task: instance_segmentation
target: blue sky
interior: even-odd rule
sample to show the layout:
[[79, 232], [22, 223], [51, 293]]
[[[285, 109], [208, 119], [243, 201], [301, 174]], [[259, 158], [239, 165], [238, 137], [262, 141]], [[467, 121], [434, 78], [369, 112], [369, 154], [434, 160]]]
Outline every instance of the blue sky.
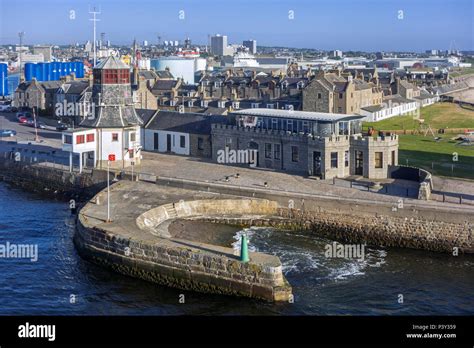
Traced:
[[[92, 37], [92, 27], [88, 10], [93, 5], [100, 6], [102, 12], [97, 28], [98, 33], [105, 32], [107, 39], [119, 44], [130, 44], [135, 36], [139, 41], [147, 40], [151, 43], [157, 43], [157, 32], [164, 39], [182, 40], [186, 36], [199, 43], [206, 43], [208, 34], [227, 34], [231, 43], [240, 43], [243, 39], [254, 38], [259, 44], [314, 48], [329, 50], [333, 49], [374, 51], [407, 50], [422, 51], [433, 48], [447, 49], [454, 45], [456, 49], [474, 50], [474, 19], [473, 0], [231, 0], [25, 0], [0, 0], [0, 44], [18, 42], [18, 31], [25, 31], [25, 43], [30, 44], [46, 43], [61, 44], [84, 42]], [[295, 19], [289, 19], [289, 11], [293, 11]], [[184, 20], [179, 18], [180, 10], [184, 11]], [[403, 11], [403, 19], [398, 19], [399, 10]], [[70, 18], [70, 11], [74, 11], [75, 19]]]

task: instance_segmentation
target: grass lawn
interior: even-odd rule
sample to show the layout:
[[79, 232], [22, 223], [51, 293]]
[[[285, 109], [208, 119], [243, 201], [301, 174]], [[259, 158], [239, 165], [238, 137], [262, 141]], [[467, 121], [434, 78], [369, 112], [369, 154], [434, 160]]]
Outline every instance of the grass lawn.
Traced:
[[[464, 109], [453, 103], [438, 103], [425, 107], [420, 110], [420, 118], [425, 120], [423, 124], [430, 125], [433, 129], [438, 128], [470, 128], [474, 129], [474, 112], [470, 110]], [[365, 122], [364, 127], [365, 131], [370, 126], [374, 127], [377, 130], [412, 130], [418, 128], [418, 121], [412, 116], [397, 116], [377, 122]]]
[[457, 77], [470, 74], [474, 74], [474, 67], [471, 67], [467, 68], [461, 68], [461, 70], [457, 71], [450, 72], [450, 74], [448, 74], [452, 77]]
[[[425, 169], [429, 171], [435, 175], [460, 177], [470, 179], [474, 179], [474, 145], [467, 146], [457, 145], [459, 142], [455, 140], [449, 140], [456, 134], [446, 134], [441, 136], [442, 140], [437, 143], [431, 135], [426, 136], [420, 135], [400, 135], [399, 142], [399, 164], [413, 166]], [[453, 161], [454, 153], [458, 154], [457, 161]]]
[[[449, 140], [457, 135], [455, 134], [435, 134], [443, 138], [438, 142], [435, 141], [433, 136], [429, 133], [426, 137], [418, 134], [419, 135], [400, 135], [399, 142], [399, 164], [404, 165], [409, 165], [422, 168], [431, 172], [435, 175], [461, 177], [463, 178], [474, 179], [474, 145], [468, 146], [457, 145], [458, 141]], [[433, 129], [438, 128], [465, 128], [474, 129], [474, 111], [464, 109], [455, 104], [449, 103], [438, 103], [421, 109], [421, 118], [425, 119], [425, 124], [430, 124]], [[411, 116], [398, 116], [385, 120], [372, 123], [364, 123], [364, 130], [371, 126], [378, 130], [412, 130], [418, 128], [418, 121]], [[458, 161], [453, 161], [453, 153], [458, 153]]]

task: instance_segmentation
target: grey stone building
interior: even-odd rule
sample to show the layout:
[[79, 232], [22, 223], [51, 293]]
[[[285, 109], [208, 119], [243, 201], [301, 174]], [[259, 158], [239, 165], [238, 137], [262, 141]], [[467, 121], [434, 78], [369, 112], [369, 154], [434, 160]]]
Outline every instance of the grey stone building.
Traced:
[[[368, 178], [380, 179], [389, 177], [389, 165], [398, 165], [398, 137], [394, 135], [375, 138], [361, 136], [361, 120], [364, 116], [320, 113], [284, 110], [250, 109], [235, 112], [230, 115], [231, 125], [214, 124], [212, 128], [212, 158], [217, 161], [220, 153], [243, 150], [249, 151], [256, 150], [256, 167], [280, 170], [302, 175], [316, 176], [325, 179], [358, 175]], [[232, 162], [231, 165], [243, 165], [247, 166], [251, 163], [238, 163]]]

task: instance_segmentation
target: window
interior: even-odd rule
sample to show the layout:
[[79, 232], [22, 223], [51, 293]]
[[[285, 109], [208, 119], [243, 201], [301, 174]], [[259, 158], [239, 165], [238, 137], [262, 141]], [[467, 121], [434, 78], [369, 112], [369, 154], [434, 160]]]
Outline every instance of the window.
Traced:
[[395, 166], [396, 164], [396, 151], [392, 151], [392, 166]]
[[279, 129], [278, 124], [278, 122], [279, 124], [278, 119], [272, 119], [272, 129], [275, 130]]
[[375, 152], [375, 168], [383, 168], [383, 152]]
[[345, 151], [344, 155], [344, 159], [345, 167], [349, 167], [349, 151]]
[[272, 144], [270, 143], [265, 143], [265, 158], [271, 159], [272, 157]]
[[292, 162], [298, 162], [299, 158], [298, 150], [298, 146], [292, 146], [291, 149], [292, 158]]
[[322, 94], [320, 93], [318, 93], [317, 96], [318, 99], [322, 99]]
[[131, 132], [130, 135], [130, 140], [131, 142], [135, 142], [136, 140], [136, 134], [135, 132]]
[[77, 135], [76, 138], [76, 144], [83, 144], [85, 141], [85, 136], [83, 135]]
[[338, 168], [338, 153], [336, 152], [331, 152], [331, 168]]
[[181, 148], [185, 148], [185, 137], [186, 136], [182, 135], [180, 137], [180, 146]]
[[339, 93], [339, 99], [342, 99], [343, 97], [343, 93]]
[[198, 150], [204, 150], [204, 139], [199, 137], [198, 140]]
[[94, 142], [94, 135], [92, 132], [91, 134], [87, 134], [87, 135], [86, 139], [88, 143], [90, 142]]
[[274, 144], [274, 159], [276, 160], [280, 160], [281, 158], [281, 148], [280, 144]]
[[342, 107], [338, 107], [338, 113], [342, 113]]
[[309, 133], [309, 122], [307, 121], [303, 121], [302, 126], [303, 124], [303, 132], [305, 133]]
[[72, 144], [72, 136], [70, 135], [65, 135], [64, 138], [64, 143], [67, 144]]
[[274, 104], [268, 104], [267, 103], [266, 108], [270, 109], [274, 109]]
[[113, 142], [117, 142], [118, 140], [118, 133], [112, 133], [112, 140]]
[[259, 103], [251, 103], [251, 108], [258, 108], [259, 107]]
[[293, 120], [288, 120], [287, 123], [287, 130], [291, 132], [293, 132]]

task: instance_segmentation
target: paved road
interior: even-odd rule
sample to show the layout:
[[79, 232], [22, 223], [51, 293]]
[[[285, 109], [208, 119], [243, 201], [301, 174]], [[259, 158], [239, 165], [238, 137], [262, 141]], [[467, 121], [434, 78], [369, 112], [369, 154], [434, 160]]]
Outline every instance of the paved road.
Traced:
[[[21, 142], [35, 141], [35, 128], [18, 123], [16, 119], [16, 113], [12, 113], [0, 112], [0, 129], [11, 129], [16, 131], [17, 133], [16, 137], [6, 138], [0, 138], [0, 140], [11, 140]], [[38, 119], [48, 125], [48, 129], [38, 129], [38, 135], [43, 145], [59, 148], [61, 148], [61, 132], [56, 130], [54, 126], [56, 121], [48, 118], [40, 117]]]

